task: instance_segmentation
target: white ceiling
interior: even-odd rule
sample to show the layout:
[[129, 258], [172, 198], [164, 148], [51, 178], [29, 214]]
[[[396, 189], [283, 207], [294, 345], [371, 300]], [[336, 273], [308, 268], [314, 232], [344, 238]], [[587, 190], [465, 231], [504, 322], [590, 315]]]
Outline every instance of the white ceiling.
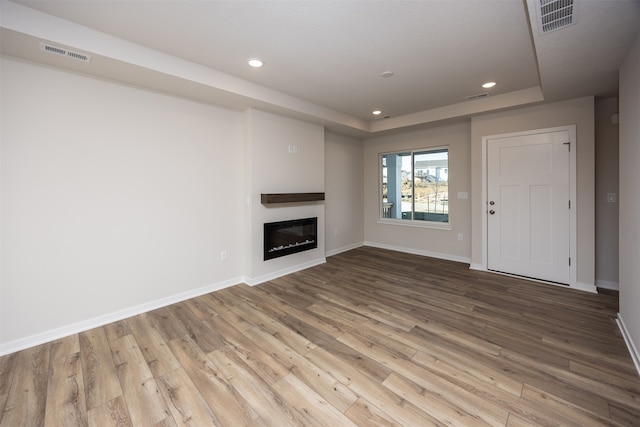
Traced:
[[[559, 100], [591, 95], [610, 96], [617, 94], [617, 70], [640, 26], [640, 0], [576, 0], [576, 25], [539, 36], [535, 0], [483, 0], [361, 1], [351, 0], [273, 1], [198, 1], [0, 0], [2, 11], [2, 49], [4, 53], [236, 108], [257, 107], [314, 120], [340, 131], [353, 130], [361, 134], [397, 129], [535, 102]], [[43, 40], [93, 55], [92, 64], [80, 64], [39, 51], [38, 42]], [[245, 60], [258, 56], [266, 62], [262, 69], [250, 69]], [[466, 96], [488, 91], [491, 97], [467, 102]], [[374, 119], [370, 111], [380, 108], [389, 119]], [[481, 88], [481, 83], [492, 80], [499, 84], [489, 91]], [[382, 78], [383, 71], [393, 71], [393, 78]]]

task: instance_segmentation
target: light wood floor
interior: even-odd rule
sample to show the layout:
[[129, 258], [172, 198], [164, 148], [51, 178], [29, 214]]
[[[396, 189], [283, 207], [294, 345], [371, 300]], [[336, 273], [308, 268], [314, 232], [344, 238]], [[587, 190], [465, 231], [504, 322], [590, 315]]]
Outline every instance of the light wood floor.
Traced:
[[328, 263], [254, 287], [240, 285], [0, 358], [0, 426], [146, 425], [239, 426], [430, 426], [520, 426], [543, 425], [573, 426], [640, 425], [640, 381], [616, 324], [617, 298], [611, 295], [595, 295], [467, 269], [468, 265], [365, 247], [328, 258]]

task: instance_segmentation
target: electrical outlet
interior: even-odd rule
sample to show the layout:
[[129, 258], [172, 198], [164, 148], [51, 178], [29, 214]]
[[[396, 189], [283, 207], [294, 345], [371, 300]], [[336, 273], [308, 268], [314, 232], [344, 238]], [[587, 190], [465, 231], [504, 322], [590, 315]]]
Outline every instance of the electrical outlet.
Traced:
[[459, 233], [457, 237], [458, 237], [458, 241], [463, 241], [464, 239], [464, 237], [462, 233]]
[[226, 261], [228, 259], [228, 255], [226, 249], [225, 251], [221, 251], [220, 256], [220, 260], [222, 261]]

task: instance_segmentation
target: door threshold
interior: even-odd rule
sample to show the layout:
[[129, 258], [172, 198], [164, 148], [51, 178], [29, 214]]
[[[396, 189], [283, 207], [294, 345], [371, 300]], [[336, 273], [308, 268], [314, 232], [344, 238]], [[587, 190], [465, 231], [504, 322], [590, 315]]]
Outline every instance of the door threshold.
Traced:
[[566, 287], [571, 288], [570, 284], [536, 278], [517, 274], [504, 272], [496, 270], [487, 269], [487, 271], [498, 274], [506, 276], [534, 281], [540, 283], [553, 285]]

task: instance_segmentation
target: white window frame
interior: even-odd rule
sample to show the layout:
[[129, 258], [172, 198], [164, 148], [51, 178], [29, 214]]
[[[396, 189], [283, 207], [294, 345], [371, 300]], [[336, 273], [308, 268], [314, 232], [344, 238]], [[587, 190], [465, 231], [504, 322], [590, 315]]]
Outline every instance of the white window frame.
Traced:
[[[448, 144], [443, 146], [424, 147], [422, 148], [390, 151], [386, 152], [382, 152], [378, 154], [378, 209], [378, 223], [385, 224], [405, 226], [450, 230], [453, 228], [451, 220], [451, 212], [448, 212], [448, 218], [447, 222], [410, 219], [390, 218], [385, 218], [383, 213], [384, 209], [383, 202], [383, 175], [382, 160], [383, 156], [394, 154], [411, 154], [412, 160], [412, 176], [414, 173], [415, 163], [414, 156], [416, 153], [435, 152], [446, 150], [449, 157], [451, 151]], [[448, 185], [448, 191], [449, 207], [451, 207], [450, 203], [451, 199], [450, 184], [449, 174], [447, 178]], [[451, 169], [448, 158], [447, 169], [447, 175]]]

